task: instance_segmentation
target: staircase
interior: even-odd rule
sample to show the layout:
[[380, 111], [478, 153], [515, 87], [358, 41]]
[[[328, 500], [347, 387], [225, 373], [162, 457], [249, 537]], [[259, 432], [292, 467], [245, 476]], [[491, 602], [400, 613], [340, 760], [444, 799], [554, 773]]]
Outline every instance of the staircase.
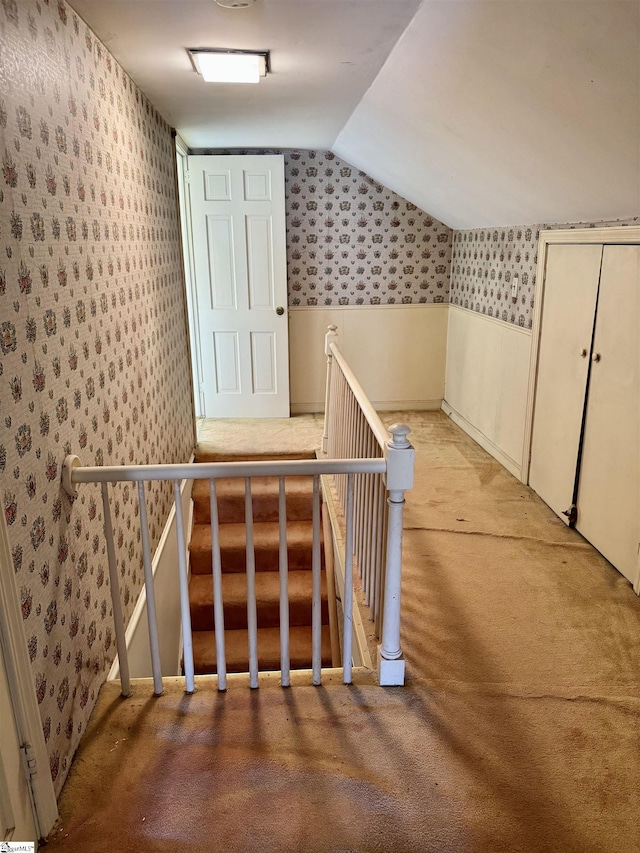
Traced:
[[[245, 672], [249, 670], [247, 615], [247, 593], [245, 531], [245, 483], [242, 477], [216, 480], [219, 523], [227, 672]], [[279, 595], [279, 532], [278, 515], [279, 483], [277, 477], [260, 477], [251, 480], [256, 575], [255, 579], [257, 611], [259, 670], [280, 670]], [[296, 476], [286, 478], [289, 611], [290, 637], [290, 664], [292, 669], [311, 668], [312, 578], [312, 529], [313, 483], [311, 477]], [[210, 519], [210, 492], [208, 480], [196, 480], [193, 485], [194, 521], [189, 549], [191, 572], [189, 591], [195, 674], [216, 673], [216, 655], [213, 616], [212, 545]], [[322, 554], [322, 666], [332, 666], [325, 570]], [[202, 454], [197, 462], [239, 461], [238, 457]], [[244, 461], [273, 459], [273, 456], [243, 456]]]

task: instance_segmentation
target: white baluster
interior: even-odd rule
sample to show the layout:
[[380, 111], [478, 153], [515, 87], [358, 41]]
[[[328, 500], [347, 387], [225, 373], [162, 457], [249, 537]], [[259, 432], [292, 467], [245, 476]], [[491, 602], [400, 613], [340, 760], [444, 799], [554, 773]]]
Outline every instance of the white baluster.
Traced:
[[119, 584], [115, 551], [113, 530], [106, 482], [102, 482], [101, 487], [103, 505], [104, 527], [106, 543], [114, 625], [119, 664], [121, 687], [121, 693], [124, 698], [131, 695], [130, 677], [124, 623], [120, 598]]
[[141, 538], [143, 550], [144, 579], [146, 594], [146, 605], [154, 690], [156, 696], [162, 695], [163, 691], [156, 607], [154, 581], [149, 540], [147, 513], [144, 486], [144, 481], [140, 480], [138, 484], [138, 491], [140, 515]]
[[381, 476], [373, 474], [371, 478], [372, 482], [371, 505], [371, 544], [370, 565], [369, 584], [371, 592], [371, 617], [375, 622], [375, 612], [378, 604], [377, 593], [377, 588], [380, 559], [380, 540], [382, 532], [380, 523], [381, 519], [381, 498], [384, 494], [382, 490], [381, 481]]
[[183, 652], [183, 659], [185, 674], [185, 692], [190, 694], [195, 692], [193, 649], [188, 584], [188, 575], [186, 561], [184, 527], [180, 486], [180, 479], [173, 480], [178, 560]]
[[[362, 563], [361, 559], [362, 541], [364, 520], [363, 509], [363, 474], [355, 474], [354, 497], [355, 524], [354, 539], [354, 553], [358, 567], [358, 575], [362, 578]], [[356, 421], [354, 455], [357, 459], [363, 457], [365, 419], [354, 397]]]
[[214, 625], [216, 652], [216, 666], [218, 681], [218, 690], [222, 692], [227, 690], [226, 682], [227, 678], [224, 617], [224, 606], [222, 588], [222, 578], [219, 533], [219, 521], [215, 480], [210, 478], [210, 517], [212, 541], [212, 574], [214, 605]]
[[372, 534], [373, 536], [373, 527], [372, 523], [373, 511], [372, 495], [373, 489], [374, 479], [373, 475], [364, 475], [365, 488], [364, 499], [364, 515], [365, 519], [363, 549], [361, 558], [362, 562], [362, 573], [370, 596], [372, 587], [372, 574], [371, 557], [373, 545]]
[[346, 519], [345, 552], [345, 570], [343, 607], [344, 613], [343, 656], [343, 680], [345, 684], [350, 684], [352, 680], [352, 651], [353, 629], [353, 527], [354, 523], [353, 512], [353, 495], [354, 489], [353, 474], [348, 474], [347, 481]]
[[257, 614], [255, 582], [255, 555], [253, 525], [253, 513], [250, 478], [245, 478], [245, 515], [246, 537], [246, 566], [247, 588], [247, 615], [250, 684], [251, 688], [258, 688]]
[[380, 570], [376, 588], [376, 603], [374, 619], [375, 623], [375, 632], [377, 637], [382, 637], [382, 631], [386, 577], [389, 506], [386, 492], [383, 485], [383, 490], [381, 498], [382, 522], [382, 532], [380, 554]]
[[385, 522], [386, 494], [382, 476], [377, 474], [373, 476], [375, 481], [374, 502], [374, 557], [372, 579], [372, 595], [373, 601], [371, 609], [371, 617], [375, 622], [380, 608], [381, 586], [381, 580], [383, 572], [386, 540], [386, 526]]
[[290, 687], [290, 653], [289, 620], [288, 571], [287, 522], [285, 479], [282, 475], [279, 479], [279, 569], [280, 591], [280, 646], [281, 668], [281, 687]]

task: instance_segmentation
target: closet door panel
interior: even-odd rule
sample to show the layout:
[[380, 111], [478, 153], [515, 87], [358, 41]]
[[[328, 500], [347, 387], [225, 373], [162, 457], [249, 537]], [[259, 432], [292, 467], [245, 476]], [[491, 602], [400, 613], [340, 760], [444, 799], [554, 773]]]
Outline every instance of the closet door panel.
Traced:
[[548, 248], [538, 362], [529, 484], [556, 513], [568, 524], [568, 518], [561, 514], [572, 505], [585, 396], [602, 253], [602, 245], [553, 245]]
[[604, 251], [595, 330], [591, 376], [587, 404], [585, 431], [578, 497], [578, 517], [576, 528], [633, 584], [637, 583], [640, 531], [640, 246], [605, 246]]

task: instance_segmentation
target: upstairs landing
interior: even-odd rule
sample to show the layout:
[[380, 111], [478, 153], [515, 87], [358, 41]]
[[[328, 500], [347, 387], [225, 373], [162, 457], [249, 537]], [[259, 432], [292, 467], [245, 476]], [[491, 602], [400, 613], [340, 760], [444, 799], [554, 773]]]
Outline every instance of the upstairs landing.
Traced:
[[285, 419], [276, 418], [262, 419], [201, 419], [198, 423], [197, 432], [198, 436], [197, 457], [200, 461], [219, 461], [235, 457], [245, 459], [263, 456], [266, 451], [270, 456], [293, 459], [313, 457], [321, 445], [324, 422], [322, 414], [304, 414]]
[[234, 675], [224, 696], [201, 680], [193, 697], [168, 684], [165, 696], [153, 699], [150, 686], [136, 685], [133, 700], [120, 700], [115, 684], [104, 687], [60, 799], [61, 824], [46, 853], [105, 853], [116, 850], [158, 853], [223, 850], [227, 853], [430, 853], [587, 853], [640, 850], [640, 641], [640, 602], [627, 582], [574, 531], [567, 529], [530, 490], [515, 480], [442, 413], [404, 413], [383, 418], [408, 422], [416, 452], [416, 487], [408, 496], [404, 523], [403, 642], [408, 676], [405, 688], [382, 688], [358, 681], [350, 688], [326, 679], [322, 688], [300, 683], [284, 691], [273, 676], [261, 675], [261, 689], [253, 692]]

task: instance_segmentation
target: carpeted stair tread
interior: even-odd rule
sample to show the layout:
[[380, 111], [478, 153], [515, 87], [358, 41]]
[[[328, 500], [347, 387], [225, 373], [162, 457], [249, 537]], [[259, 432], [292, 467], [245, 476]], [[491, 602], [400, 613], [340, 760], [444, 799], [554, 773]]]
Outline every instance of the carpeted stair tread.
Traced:
[[[248, 634], [246, 630], [225, 630], [225, 649], [228, 672], [245, 672], [249, 670], [248, 649]], [[216, 673], [215, 635], [214, 631], [200, 631], [193, 634], [193, 645], [194, 665], [196, 674]], [[278, 627], [258, 628], [258, 654], [261, 671], [280, 669], [280, 633]], [[311, 667], [312, 643], [310, 626], [292, 626], [289, 633], [290, 641], [290, 660], [291, 668], [301, 669]], [[322, 626], [322, 666], [332, 666], [330, 633], [329, 626]]]
[[[247, 580], [245, 574], [233, 573], [222, 575], [222, 597], [224, 604], [225, 629], [247, 628]], [[289, 613], [290, 624], [296, 626], [312, 624], [312, 587], [313, 579], [311, 571], [293, 571], [288, 573]], [[213, 630], [213, 587], [211, 575], [192, 575], [189, 588], [192, 628], [195, 632]], [[280, 621], [279, 608], [279, 574], [272, 572], [256, 573], [256, 596], [258, 627], [277, 627]], [[321, 576], [322, 622], [328, 622], [326, 579], [324, 571]]]
[[[239, 523], [245, 521], [245, 482], [243, 478], [222, 478], [216, 481], [216, 487], [219, 523]], [[259, 477], [251, 479], [251, 487], [254, 522], [278, 521], [279, 516], [279, 477]], [[287, 520], [307, 520], [312, 518], [313, 500], [313, 478], [305, 475], [285, 478], [285, 492], [287, 500]], [[210, 493], [209, 480], [196, 480], [193, 486], [192, 495], [194, 502], [194, 524], [210, 524]]]
[[200, 463], [229, 462], [252, 461], [279, 461], [316, 459], [316, 454], [309, 451], [297, 451], [281, 453], [250, 454], [242, 453], [234, 454], [208, 451], [199, 447], [196, 451], [195, 462]]
[[[219, 529], [222, 571], [227, 572], [244, 572], [246, 568], [246, 536], [244, 523], [222, 524]], [[277, 571], [279, 560], [279, 524], [272, 522], [258, 522], [253, 525], [256, 566], [256, 571]], [[313, 533], [311, 524], [307, 521], [292, 521], [287, 523], [287, 538], [289, 570], [306, 569], [311, 566]], [[211, 552], [212, 546], [210, 525], [194, 524], [189, 548], [191, 557], [191, 574], [211, 574]]]

